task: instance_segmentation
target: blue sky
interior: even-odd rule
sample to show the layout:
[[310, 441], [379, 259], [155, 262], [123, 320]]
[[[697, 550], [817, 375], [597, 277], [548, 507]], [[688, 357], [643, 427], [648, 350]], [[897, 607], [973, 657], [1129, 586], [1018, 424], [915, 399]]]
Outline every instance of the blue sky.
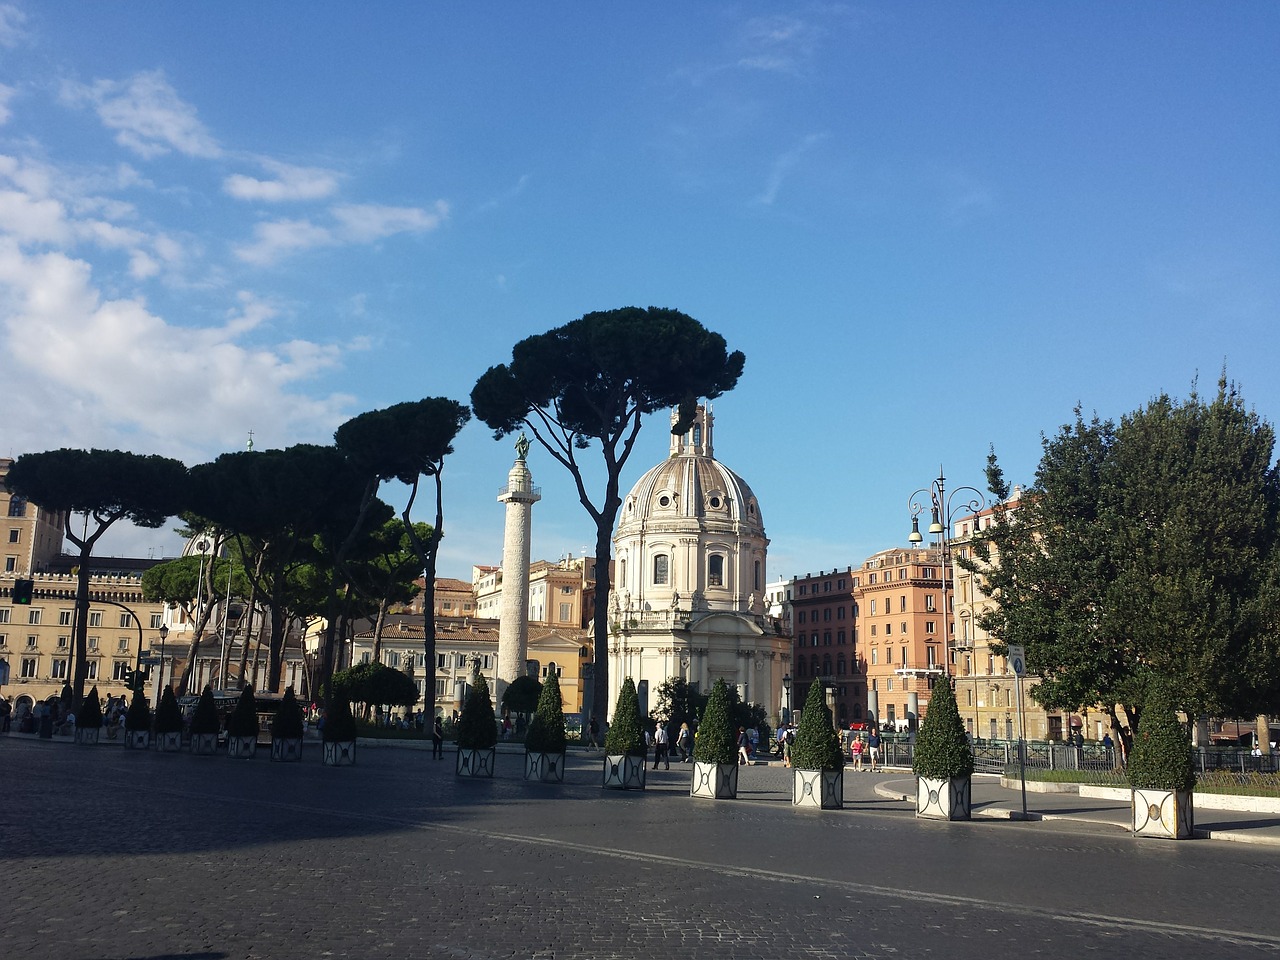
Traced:
[[[1280, 300], [1280, 6], [1272, 4], [494, 4], [24, 3], [0, 3], [0, 335], [6, 399], [0, 454], [90, 445], [166, 454], [193, 464], [243, 446], [250, 429], [259, 448], [329, 441], [337, 424], [359, 412], [429, 395], [466, 400], [476, 378], [520, 340], [597, 309], [660, 304], [690, 313], [748, 356], [740, 386], [716, 402], [716, 454], [755, 488], [771, 540], [770, 578], [860, 563], [869, 553], [905, 542], [908, 495], [945, 468], [951, 484], [978, 484], [992, 443], [1014, 482], [1032, 481], [1042, 435], [1070, 419], [1074, 405], [1115, 418], [1160, 393], [1212, 388], [1223, 366], [1266, 420], [1280, 416], [1276, 322]], [[500, 561], [502, 508], [496, 500], [514, 451], [472, 422], [448, 464], [442, 574], [469, 578], [471, 564]], [[534, 556], [578, 555], [594, 534], [563, 470], [535, 447], [529, 461], [544, 498], [535, 509]], [[163, 531], [124, 531], [106, 544], [107, 552], [173, 554], [177, 540]], [[667, 453], [665, 418], [644, 429], [623, 486]]]

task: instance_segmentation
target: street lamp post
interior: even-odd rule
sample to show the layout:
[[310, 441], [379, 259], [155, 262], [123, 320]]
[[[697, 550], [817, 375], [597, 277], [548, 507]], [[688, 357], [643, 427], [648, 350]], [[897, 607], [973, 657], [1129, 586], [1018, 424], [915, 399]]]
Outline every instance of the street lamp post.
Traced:
[[161, 696], [161, 686], [166, 684], [165, 676], [166, 656], [166, 643], [169, 632], [167, 625], [162, 624], [159, 629], [158, 633], [161, 643], [161, 649], [159, 669], [156, 686], [155, 684], [156, 696], [155, 707], [158, 708]]
[[[931, 519], [928, 529], [929, 534], [938, 538], [942, 578], [943, 658], [943, 676], [950, 676], [954, 665], [951, 644], [952, 625], [948, 603], [949, 572], [951, 568], [950, 545], [950, 531], [957, 516], [980, 513], [987, 505], [985, 496], [974, 487], [961, 486], [948, 493], [945, 484], [945, 477], [940, 466], [939, 475], [928, 487], [920, 488], [910, 495], [908, 503], [913, 525], [908, 540], [913, 545], [919, 545], [924, 540], [919, 528], [919, 515], [925, 510], [920, 495], [928, 494], [931, 501]], [[956, 497], [962, 494], [969, 498], [953, 504]]]
[[791, 717], [791, 698], [792, 677], [788, 672], [782, 679], [783, 695], [783, 703], [781, 708], [782, 720], [785, 723], [790, 723]]

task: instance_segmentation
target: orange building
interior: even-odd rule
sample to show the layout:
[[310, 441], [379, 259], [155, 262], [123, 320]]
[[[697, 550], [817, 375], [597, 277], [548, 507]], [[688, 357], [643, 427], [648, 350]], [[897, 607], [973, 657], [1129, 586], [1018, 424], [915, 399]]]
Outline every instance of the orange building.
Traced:
[[924, 716], [934, 683], [947, 674], [949, 616], [943, 609], [944, 579], [947, 575], [939, 549], [895, 548], [876, 553], [853, 573], [852, 580], [858, 618], [858, 650], [865, 672], [867, 708], [886, 729], [904, 730]]

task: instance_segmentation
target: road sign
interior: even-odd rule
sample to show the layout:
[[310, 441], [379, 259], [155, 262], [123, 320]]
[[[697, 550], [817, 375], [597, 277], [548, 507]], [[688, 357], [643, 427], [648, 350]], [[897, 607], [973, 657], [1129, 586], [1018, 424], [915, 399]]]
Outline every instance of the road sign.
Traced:
[[1021, 645], [1008, 645], [1007, 658], [1011, 672], [1018, 677], [1024, 677], [1026, 672], [1025, 663], [1025, 648]]
[[158, 656], [149, 656], [141, 657], [141, 664], [149, 666], [155, 666], [161, 664], [161, 658]]

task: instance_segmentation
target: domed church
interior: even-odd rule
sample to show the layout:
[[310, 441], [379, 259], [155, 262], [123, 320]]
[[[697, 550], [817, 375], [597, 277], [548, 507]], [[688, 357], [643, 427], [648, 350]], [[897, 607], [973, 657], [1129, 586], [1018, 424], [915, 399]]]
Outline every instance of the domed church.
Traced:
[[714, 458], [712, 411], [700, 404], [690, 429], [682, 435], [672, 434], [669, 457], [645, 473], [624, 498], [614, 539], [614, 584], [610, 605], [610, 711], [626, 676], [635, 680], [643, 709], [656, 710], [657, 688], [670, 677], [682, 677], [705, 694], [719, 676], [736, 687], [743, 701], [762, 704], [772, 721], [779, 712], [783, 676], [789, 674], [791, 641], [765, 612], [767, 539], [757, 498], [745, 480]]

